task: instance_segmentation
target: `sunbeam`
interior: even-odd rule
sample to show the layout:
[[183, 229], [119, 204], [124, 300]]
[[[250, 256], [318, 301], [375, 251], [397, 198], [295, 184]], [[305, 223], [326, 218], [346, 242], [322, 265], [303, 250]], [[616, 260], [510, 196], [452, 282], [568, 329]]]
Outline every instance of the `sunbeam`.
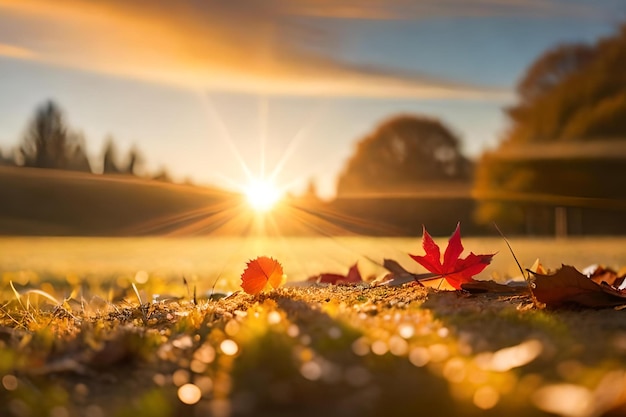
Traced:
[[260, 158], [259, 165], [259, 177], [260, 181], [264, 181], [266, 168], [266, 153], [269, 119], [269, 102], [266, 96], [262, 95], [259, 98], [258, 106], [259, 140], [259, 154]]
[[305, 138], [306, 138], [310, 129], [318, 119], [323, 111], [325, 110], [325, 106], [320, 103], [315, 110], [311, 111], [302, 125], [293, 136], [285, 148], [279, 161], [275, 165], [269, 177], [273, 182], [280, 173], [285, 165], [292, 156], [301, 142]]
[[249, 181], [254, 177], [235, 144], [232, 137], [223, 120], [218, 113], [215, 105], [208, 94], [202, 95], [202, 97], [209, 115], [218, 128], [220, 134], [219, 137], [228, 147], [246, 176]]
[[[285, 146], [273, 141], [275, 131], [281, 127], [270, 121], [270, 115], [280, 107], [271, 106], [271, 99], [266, 96], [258, 97], [252, 120], [255, 131], [241, 143], [254, 146], [250, 149], [242, 148], [238, 141], [241, 126], [229, 126], [228, 114], [222, 114], [217, 102], [205, 95], [207, 115], [217, 131], [217, 138], [228, 147], [225, 157], [233, 159], [234, 164], [245, 175], [239, 179], [222, 171], [213, 173], [232, 193], [225, 193], [217, 199], [207, 199], [206, 206], [166, 215], [145, 222], [132, 230], [136, 234], [160, 234], [173, 237], [192, 236], [213, 236], [221, 238], [236, 236], [245, 238], [243, 245], [237, 248], [237, 253], [251, 257], [265, 254], [282, 253], [288, 261], [301, 263], [299, 270], [313, 272], [315, 266], [296, 258], [290, 259], [290, 246], [285, 238], [297, 236], [316, 237], [332, 243], [335, 249], [337, 267], [344, 267], [346, 254], [351, 263], [364, 258], [364, 250], [353, 247], [354, 241], [348, 239], [368, 234], [385, 235], [401, 235], [402, 231], [389, 225], [362, 219], [355, 215], [348, 215], [332, 205], [287, 194], [298, 182], [304, 180], [303, 176], [284, 176], [285, 169], [292, 160], [301, 144], [308, 138], [321, 116], [328, 108], [326, 101], [315, 103], [287, 138]], [[250, 124], [241, 124], [250, 129]]]

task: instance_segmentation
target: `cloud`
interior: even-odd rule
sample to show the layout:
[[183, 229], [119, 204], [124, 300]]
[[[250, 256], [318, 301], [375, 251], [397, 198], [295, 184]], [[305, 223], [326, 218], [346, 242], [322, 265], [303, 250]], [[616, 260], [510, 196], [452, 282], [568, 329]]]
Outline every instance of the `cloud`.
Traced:
[[0, 57], [5, 57], [19, 59], [36, 59], [36, 54], [32, 51], [28, 49], [12, 45], [0, 43]]
[[[398, 20], [417, 20], [442, 17], [453, 18], [514, 16], [519, 17], [566, 17], [600, 19], [613, 19], [615, 15], [612, 10], [625, 12], [624, 7], [619, 5], [619, 0], [599, 0], [595, 2], [582, 0], [441, 0], [371, 0], [366, 2], [361, 0], [327, 1], [305, 0], [296, 1], [284, 0], [274, 0], [273, 3], [283, 3], [285, 12], [296, 15], [330, 18], [379, 20], [383, 19]], [[604, 3], [607, 7], [597, 7], [598, 3]]]
[[[559, 1], [527, 0], [475, 0], [470, 8], [466, 0], [411, 1], [399, 0], [344, 1], [316, 0], [246, 0], [238, 1], [206, 0], [202, 2], [159, 0], [104, 0], [96, 2], [85, 0], [0, 0], [0, 41], [11, 39], [4, 55], [39, 60], [50, 64], [145, 80], [216, 89], [272, 92], [276, 93], [403, 97], [444, 97], [502, 99], [510, 97], [508, 91], [481, 86], [468, 85], [422, 74], [349, 64], [327, 52], [337, 40], [316, 26], [314, 16], [351, 17], [381, 19], [410, 18], [453, 14], [512, 13], [518, 10], [538, 10], [558, 6]], [[19, 22], [9, 26], [4, 22]]]

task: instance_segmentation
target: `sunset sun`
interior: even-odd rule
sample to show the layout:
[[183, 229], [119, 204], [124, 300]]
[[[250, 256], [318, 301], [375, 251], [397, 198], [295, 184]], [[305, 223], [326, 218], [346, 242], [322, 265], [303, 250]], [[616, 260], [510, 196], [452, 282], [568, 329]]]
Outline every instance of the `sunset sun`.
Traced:
[[270, 181], [261, 179], [257, 179], [250, 182], [250, 183], [245, 190], [245, 195], [248, 203], [252, 209], [258, 212], [266, 212], [272, 210], [280, 200], [281, 194], [280, 190]]

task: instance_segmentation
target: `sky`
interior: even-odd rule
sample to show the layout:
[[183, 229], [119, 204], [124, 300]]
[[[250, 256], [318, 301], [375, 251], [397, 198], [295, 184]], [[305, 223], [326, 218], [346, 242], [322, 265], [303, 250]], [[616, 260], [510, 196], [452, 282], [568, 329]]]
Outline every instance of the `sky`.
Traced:
[[235, 189], [252, 177], [274, 175], [276, 182], [298, 193], [313, 179], [322, 197], [333, 197], [337, 178], [359, 141], [385, 119], [397, 114], [420, 114], [439, 118], [460, 137], [465, 154], [474, 158], [497, 144], [508, 123], [501, 109], [515, 101], [515, 84], [529, 64], [547, 48], [567, 42], [593, 42], [614, 32], [626, 18], [625, 0], [195, 0], [171, 1], [165, 0], [0, 0], [0, 149], [7, 152], [19, 142], [37, 106], [51, 98], [63, 108], [69, 126], [84, 133], [91, 158], [98, 160], [106, 137], [112, 136], [123, 154], [134, 145], [142, 151], [150, 171], [165, 165], [175, 179]]

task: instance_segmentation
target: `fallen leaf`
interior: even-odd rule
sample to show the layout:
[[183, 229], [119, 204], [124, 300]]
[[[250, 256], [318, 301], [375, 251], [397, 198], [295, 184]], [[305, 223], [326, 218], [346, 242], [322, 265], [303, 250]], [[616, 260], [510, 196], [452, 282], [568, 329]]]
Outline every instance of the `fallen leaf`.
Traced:
[[609, 307], [622, 305], [626, 305], [626, 292], [623, 292], [605, 283], [598, 284], [572, 266], [564, 265], [553, 274], [547, 275], [530, 271], [534, 277], [533, 284], [533, 293], [536, 299], [548, 307], [558, 307], [569, 304], [574, 304], [589, 307]]
[[280, 263], [272, 258], [261, 256], [249, 262], [241, 277], [242, 281], [241, 286], [246, 293], [254, 295], [260, 293], [269, 283], [273, 288], [277, 288], [281, 283], [283, 278], [283, 269]]
[[408, 271], [396, 261], [391, 259], [383, 259], [383, 267], [389, 271], [389, 273], [375, 282], [375, 285], [399, 286], [407, 283], [414, 282], [423, 287], [423, 284], [419, 281], [431, 278], [438, 277], [437, 275], [429, 273], [423, 274], [416, 274]]
[[599, 284], [605, 283], [610, 286], [616, 289], [623, 289], [624, 283], [626, 276], [623, 270], [617, 271], [610, 268], [606, 268], [602, 266], [596, 266], [593, 270], [589, 276], [591, 280]]
[[[440, 248], [434, 241], [424, 226], [423, 233], [422, 245], [425, 252], [425, 256], [410, 255], [413, 259], [433, 274], [435, 278], [444, 278], [454, 289], [461, 289], [461, 284], [469, 282], [473, 282], [473, 276], [481, 272], [491, 261], [495, 254], [490, 254], [478, 255], [471, 253], [465, 258], [460, 258], [464, 248], [461, 242], [460, 229], [460, 224], [457, 224], [456, 230], [450, 238], [446, 249], [443, 256], [443, 263], [441, 260]], [[433, 277], [420, 279], [420, 280], [433, 279]]]
[[311, 282], [322, 283], [337, 285], [342, 285], [355, 284], [363, 282], [363, 280], [356, 263], [352, 266], [351, 266], [347, 274], [343, 275], [334, 273], [323, 273], [315, 276], [309, 277], [307, 281]]

